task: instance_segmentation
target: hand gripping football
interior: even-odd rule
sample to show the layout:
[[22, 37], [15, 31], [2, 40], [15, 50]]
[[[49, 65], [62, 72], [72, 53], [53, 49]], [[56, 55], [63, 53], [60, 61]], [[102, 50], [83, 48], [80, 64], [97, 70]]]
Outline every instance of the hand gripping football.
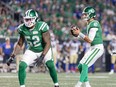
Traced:
[[78, 31], [78, 27], [74, 26], [72, 26], [70, 31], [73, 36], [76, 37], [78, 36], [78, 34], [74, 34], [74, 29], [77, 29]]

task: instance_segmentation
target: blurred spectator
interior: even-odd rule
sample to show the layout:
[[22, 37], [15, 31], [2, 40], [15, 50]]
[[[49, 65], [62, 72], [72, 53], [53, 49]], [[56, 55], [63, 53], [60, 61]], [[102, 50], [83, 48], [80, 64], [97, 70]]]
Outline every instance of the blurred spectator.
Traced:
[[0, 72], [3, 72], [2, 67], [3, 69], [2, 63], [3, 59], [2, 50], [2, 44], [0, 42]]
[[3, 72], [7, 72], [10, 71], [10, 67], [9, 66], [8, 67], [6, 63], [10, 56], [13, 50], [13, 45], [10, 41], [10, 38], [8, 37], [5, 38], [5, 43], [3, 43], [2, 48], [3, 62]]
[[[6, 30], [8, 29], [9, 31], [9, 26], [10, 28], [12, 23], [8, 23], [11, 22], [8, 20], [12, 20], [13, 24], [12, 27], [16, 27], [17, 24], [18, 25], [22, 21], [22, 17], [21, 16], [25, 14], [21, 14], [26, 10], [32, 8], [37, 10], [39, 15], [40, 15], [40, 19], [44, 20], [46, 22], [50, 25], [51, 29], [58, 39], [66, 39], [67, 35], [66, 33], [68, 30], [69, 29], [66, 27], [68, 24], [68, 27], [72, 24], [79, 25], [81, 24], [77, 22], [79, 22], [81, 18], [80, 16], [82, 12], [82, 10], [85, 6], [89, 5], [93, 6], [96, 10], [97, 14], [97, 19], [100, 21], [103, 28], [103, 32], [104, 38], [110, 33], [108, 32], [114, 32], [114, 34], [116, 34], [116, 30], [115, 32], [116, 26], [116, 12], [115, 8], [116, 4], [116, 0], [105, 0], [104, 3], [100, 0], [97, 0], [95, 4], [94, 1], [90, 0], [75, 0], [72, 2], [69, 0], [34, 0], [3, 0], [0, 2], [4, 1], [5, 2], [9, 2], [8, 4], [10, 8], [7, 6], [0, 4], [1, 11], [0, 12], [0, 13], [4, 15], [1, 16], [2, 21], [0, 22], [1, 26], [0, 27], [0, 31], [2, 31], [2, 36], [6, 35], [10, 32]], [[12, 34], [9, 36], [16, 36], [17, 33], [16, 31], [16, 34]], [[64, 28], [66, 28], [66, 31], [63, 31]], [[12, 14], [11, 8], [14, 12]], [[82, 26], [80, 26], [80, 28], [85, 28]], [[16, 24], [15, 23], [14, 21], [17, 21]], [[63, 34], [63, 38], [62, 36]], [[13, 14], [15, 15], [12, 15]], [[102, 19], [104, 20], [101, 20]]]
[[11, 22], [10, 26], [9, 26], [7, 31], [9, 36], [13, 36], [14, 34], [14, 37], [16, 32], [17, 34], [16, 26], [17, 28], [16, 21], [13, 22]]

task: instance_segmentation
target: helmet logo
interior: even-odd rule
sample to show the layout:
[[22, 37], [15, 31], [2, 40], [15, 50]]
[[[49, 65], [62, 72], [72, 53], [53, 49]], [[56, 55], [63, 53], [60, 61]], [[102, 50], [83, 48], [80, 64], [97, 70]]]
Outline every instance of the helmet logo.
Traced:
[[94, 13], [95, 12], [94, 9], [90, 9], [89, 11], [90, 13]]

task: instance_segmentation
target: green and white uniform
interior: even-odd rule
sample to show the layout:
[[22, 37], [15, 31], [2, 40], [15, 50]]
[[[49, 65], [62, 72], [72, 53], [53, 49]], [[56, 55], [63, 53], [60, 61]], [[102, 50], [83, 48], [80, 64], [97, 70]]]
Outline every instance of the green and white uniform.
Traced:
[[[43, 40], [42, 32], [43, 33], [44, 33], [48, 31], [49, 29], [49, 25], [48, 27], [47, 23], [40, 21], [38, 21], [38, 16], [37, 12], [31, 9], [30, 9], [25, 12], [25, 16], [23, 17], [24, 23], [25, 24], [21, 24], [18, 28], [18, 31], [20, 35], [23, 35], [26, 40], [27, 44], [28, 44], [28, 48], [25, 52], [23, 56], [23, 58], [19, 65], [19, 68], [18, 75], [20, 87], [25, 87], [26, 74], [26, 70], [27, 66], [28, 66], [36, 61], [33, 61], [37, 58], [39, 58], [42, 53], [44, 49], [46, 44], [45, 43]], [[54, 83], [54, 85], [58, 85], [57, 73], [56, 72], [52, 58], [52, 53], [51, 48], [50, 48], [44, 58], [45, 63], [49, 71], [51, 77]], [[32, 27], [32, 26], [34, 26], [34, 28], [32, 29], [28, 29]]]
[[97, 59], [103, 54], [104, 50], [102, 36], [102, 30], [100, 24], [97, 20], [94, 20], [90, 22], [87, 26], [87, 34], [90, 40], [92, 41], [90, 49], [89, 49], [80, 62], [82, 64], [84, 64], [88, 66], [89, 67], [93, 64], [94, 64]]
[[[18, 31], [20, 35], [21, 33], [25, 38], [27, 42], [28, 48], [24, 54], [22, 61], [26, 62], [28, 66], [29, 65], [32, 64], [36, 58], [40, 56], [45, 46], [45, 44], [42, 37], [42, 33], [47, 32], [49, 29], [49, 25], [48, 27], [47, 23], [41, 21], [37, 21], [37, 22], [34, 28], [32, 29], [27, 28], [24, 24], [22, 24], [18, 27]], [[45, 62], [51, 59], [52, 57], [52, 55], [51, 48], [50, 48], [44, 59], [45, 61]]]
[[[82, 16], [83, 20], [87, 21], [89, 22], [87, 26], [87, 35], [92, 42], [91, 41], [91, 45], [88, 51], [86, 52], [84, 56], [81, 60], [79, 66], [78, 64], [78, 68], [80, 72], [80, 78], [79, 82], [74, 86], [76, 87], [81, 87], [81, 86], [83, 82], [85, 83], [85, 87], [91, 87], [89, 83], [88, 74], [88, 67], [89, 67], [94, 64], [97, 59], [103, 54], [104, 50], [102, 36], [102, 30], [100, 24], [97, 20], [94, 20], [95, 16], [96, 18], [96, 13], [93, 7], [89, 6], [87, 7], [85, 7], [82, 14], [83, 14]], [[90, 20], [93, 19], [92, 21]]]

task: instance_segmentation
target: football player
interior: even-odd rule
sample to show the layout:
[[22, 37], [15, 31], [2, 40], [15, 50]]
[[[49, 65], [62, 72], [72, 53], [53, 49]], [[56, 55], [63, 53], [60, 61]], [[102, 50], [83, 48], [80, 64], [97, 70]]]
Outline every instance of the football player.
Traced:
[[113, 74], [114, 74], [114, 67], [116, 60], [116, 38], [115, 40], [116, 37], [113, 37], [113, 38], [110, 42], [107, 48], [109, 53], [110, 53], [111, 57], [111, 69], [109, 73], [110, 75]]
[[100, 23], [96, 20], [95, 19], [96, 15], [95, 10], [93, 7], [89, 6], [87, 7], [85, 7], [82, 13], [82, 19], [86, 21], [87, 21], [87, 35], [85, 35], [81, 32], [79, 28], [75, 27], [75, 26], [71, 28], [73, 35], [77, 37], [77, 36], [81, 38], [85, 41], [89, 43], [90, 43], [91, 46], [84, 56], [81, 60], [78, 66], [78, 68], [80, 72], [80, 78], [76, 85], [74, 86], [77, 87], [81, 87], [82, 83], [85, 83], [85, 87], [91, 87], [91, 86], [88, 79], [88, 68], [95, 63], [96, 60], [103, 54], [104, 50], [103, 42], [102, 37], [102, 31]]
[[69, 57], [70, 69], [70, 70], [73, 74], [74, 73], [76, 72], [76, 68], [78, 56], [77, 52], [78, 54], [79, 50], [79, 49], [81, 45], [82, 44], [78, 41], [77, 40], [75, 37], [74, 39], [70, 41], [70, 50], [69, 55], [70, 53]]
[[21, 61], [19, 65], [18, 77], [19, 79], [20, 87], [25, 87], [26, 70], [27, 66], [28, 66], [33, 63], [37, 66], [38, 66], [43, 62], [45, 62], [46, 65], [49, 70], [50, 75], [54, 83], [54, 87], [59, 87], [57, 76], [57, 75], [54, 64], [52, 57], [51, 44], [49, 29], [49, 27], [46, 22], [40, 21], [38, 19], [38, 14], [35, 10], [31, 9], [30, 9], [26, 11], [24, 17], [23, 16], [24, 22], [24, 23], [20, 25], [19, 24], [18, 30], [18, 34], [19, 32], [20, 36], [17, 42], [17, 45], [15, 47], [10, 59], [9, 58], [9, 62], [7, 64], [9, 65], [15, 55], [15, 51], [16, 51], [18, 44], [21, 48], [22, 47], [25, 40], [26, 40], [28, 45], [28, 49], [25, 52]]
[[[50, 33], [51, 39], [51, 44], [53, 55], [55, 67], [56, 65], [58, 61], [57, 62], [58, 53], [59, 41], [58, 41], [53, 33], [53, 32]], [[56, 68], [57, 70], [57, 67]]]

